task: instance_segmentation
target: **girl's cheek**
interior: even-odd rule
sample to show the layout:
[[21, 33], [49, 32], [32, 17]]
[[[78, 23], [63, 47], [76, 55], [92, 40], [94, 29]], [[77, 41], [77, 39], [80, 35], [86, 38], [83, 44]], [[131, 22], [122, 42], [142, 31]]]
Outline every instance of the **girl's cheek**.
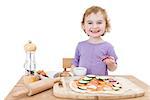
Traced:
[[105, 30], [106, 27], [104, 26], [99, 26], [99, 28], [100, 28], [104, 30]]

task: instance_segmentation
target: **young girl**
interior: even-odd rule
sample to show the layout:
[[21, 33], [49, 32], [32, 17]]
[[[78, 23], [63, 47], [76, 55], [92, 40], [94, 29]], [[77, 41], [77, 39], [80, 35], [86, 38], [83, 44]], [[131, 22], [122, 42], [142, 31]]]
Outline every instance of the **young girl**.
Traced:
[[102, 8], [97, 6], [92, 6], [86, 10], [83, 16], [82, 24], [82, 28], [84, 31], [89, 37], [89, 39], [78, 43], [77, 48], [76, 46], [75, 56], [71, 66], [72, 68], [77, 67], [83, 67], [87, 68], [87, 74], [104, 75], [108, 75], [108, 73], [107, 69], [111, 70], [109, 71], [114, 71], [117, 67], [117, 62], [116, 64], [117, 57], [114, 50], [113, 46], [109, 43], [103, 40], [102, 37], [103, 36], [104, 36], [106, 32], [109, 32], [110, 26], [107, 15], [105, 9]]

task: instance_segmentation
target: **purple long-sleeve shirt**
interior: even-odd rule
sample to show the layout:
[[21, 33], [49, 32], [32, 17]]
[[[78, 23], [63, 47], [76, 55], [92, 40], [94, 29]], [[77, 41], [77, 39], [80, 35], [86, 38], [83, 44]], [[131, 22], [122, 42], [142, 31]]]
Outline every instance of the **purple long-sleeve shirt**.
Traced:
[[115, 58], [116, 61], [117, 59], [117, 57], [113, 47], [111, 44], [105, 41], [101, 43], [96, 44], [90, 43], [86, 40], [86, 41], [79, 42], [76, 48], [74, 60], [73, 60], [72, 64], [76, 66], [77, 67], [83, 67], [87, 68], [87, 74], [104, 75], [108, 75], [107, 66], [100, 58], [106, 56], [111, 56]]

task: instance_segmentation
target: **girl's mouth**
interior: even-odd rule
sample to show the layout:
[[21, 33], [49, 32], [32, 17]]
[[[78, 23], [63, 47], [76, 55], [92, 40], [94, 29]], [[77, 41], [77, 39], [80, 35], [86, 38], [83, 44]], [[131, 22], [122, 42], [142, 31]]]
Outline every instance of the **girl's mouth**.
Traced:
[[92, 29], [94, 30], [90, 30], [90, 32], [95, 33], [97, 33], [101, 31], [98, 29]]

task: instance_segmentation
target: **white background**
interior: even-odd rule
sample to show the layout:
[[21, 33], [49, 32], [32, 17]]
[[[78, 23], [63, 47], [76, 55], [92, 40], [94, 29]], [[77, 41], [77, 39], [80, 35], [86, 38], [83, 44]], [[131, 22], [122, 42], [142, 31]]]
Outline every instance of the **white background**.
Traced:
[[149, 0], [40, 0], [1, 0], [0, 3], [0, 98], [4, 98], [8, 94], [12, 88], [24, 73], [23, 65], [25, 60], [25, 54], [23, 46], [28, 40], [32, 40], [37, 46], [36, 59], [37, 65], [37, 69], [43, 69], [48, 71], [53, 70], [61, 70], [62, 62], [62, 57], [73, 57], [74, 55], [75, 48], [78, 42], [89, 38], [84, 34], [81, 28], [81, 24], [82, 16], [86, 8], [87, 8], [93, 5], [97, 5], [101, 6], [106, 9], [107, 12], [111, 21], [112, 31], [104, 36], [105, 40], [113, 44], [119, 59], [118, 60], [118, 69], [114, 72], [108, 74], [130, 75], [134, 75], [134, 76], [148, 84], [150, 84], [150, 80], [148, 76], [150, 75], [149, 66], [150, 68], [150, 40], [149, 36], [150, 32], [150, 15], [149, 11], [150, 7], [149, 4]]

